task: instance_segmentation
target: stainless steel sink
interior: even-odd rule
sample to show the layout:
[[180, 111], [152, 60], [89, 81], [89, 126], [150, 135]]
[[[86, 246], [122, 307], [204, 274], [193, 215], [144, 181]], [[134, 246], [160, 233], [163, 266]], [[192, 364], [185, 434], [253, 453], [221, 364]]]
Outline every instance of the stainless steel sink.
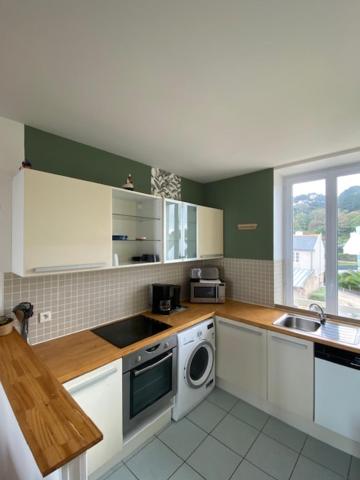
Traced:
[[320, 328], [321, 324], [320, 322], [314, 319], [286, 314], [282, 317], [274, 322], [273, 324], [279, 326], [290, 329], [294, 330], [298, 330], [306, 332], [316, 332]]

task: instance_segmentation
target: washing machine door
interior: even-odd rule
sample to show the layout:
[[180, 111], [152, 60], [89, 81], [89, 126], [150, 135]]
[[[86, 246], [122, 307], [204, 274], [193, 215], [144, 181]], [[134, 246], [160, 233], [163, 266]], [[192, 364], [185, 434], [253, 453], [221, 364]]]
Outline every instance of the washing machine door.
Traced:
[[192, 352], [186, 364], [185, 369], [185, 377], [189, 386], [193, 388], [199, 388], [206, 383], [212, 370], [214, 363], [214, 349], [212, 345], [208, 341], [203, 341], [198, 344]]

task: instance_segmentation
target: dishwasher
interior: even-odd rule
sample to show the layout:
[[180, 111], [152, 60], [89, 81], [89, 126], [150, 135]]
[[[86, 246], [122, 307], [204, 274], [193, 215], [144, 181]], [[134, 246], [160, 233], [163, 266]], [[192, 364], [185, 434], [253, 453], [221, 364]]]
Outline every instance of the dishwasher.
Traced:
[[324, 345], [316, 344], [314, 352], [315, 352], [315, 423], [320, 425], [358, 442], [360, 441], [360, 410], [359, 406], [360, 394], [360, 352], [356, 353]]

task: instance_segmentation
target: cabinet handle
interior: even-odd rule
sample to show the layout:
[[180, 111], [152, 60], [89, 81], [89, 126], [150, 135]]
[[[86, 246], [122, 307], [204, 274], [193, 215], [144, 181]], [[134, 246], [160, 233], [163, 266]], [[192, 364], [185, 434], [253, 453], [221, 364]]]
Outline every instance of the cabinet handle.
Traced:
[[68, 389], [69, 394], [73, 394], [81, 390], [110, 376], [118, 371], [117, 367], [112, 367], [107, 370], [98, 373], [97, 375], [87, 379], [79, 383], [74, 385]]
[[307, 345], [303, 344], [290, 340], [286, 339], [271, 335], [271, 339], [276, 342], [290, 345], [296, 348], [302, 349], [306, 350], [308, 347]]
[[262, 336], [263, 334], [263, 332], [255, 330], [250, 329], [241, 325], [235, 325], [222, 320], [218, 320], [220, 324], [228, 327], [231, 328], [253, 334], [258, 336]]
[[38, 267], [34, 268], [34, 272], [39, 273], [52, 272], [56, 272], [65, 271], [89, 269], [106, 267], [107, 265], [105, 262], [104, 263], [100, 263], [80, 264], [68, 265], [64, 265], [45, 267]]

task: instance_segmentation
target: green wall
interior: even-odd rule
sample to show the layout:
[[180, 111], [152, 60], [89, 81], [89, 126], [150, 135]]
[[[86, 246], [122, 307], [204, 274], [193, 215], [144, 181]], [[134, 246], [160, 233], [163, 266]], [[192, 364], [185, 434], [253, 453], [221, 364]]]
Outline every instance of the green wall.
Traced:
[[[136, 190], [145, 193], [150, 193], [151, 166], [83, 144], [27, 126], [25, 126], [25, 158], [31, 162], [34, 169], [109, 185], [119, 187], [124, 184], [129, 173], [133, 176]], [[204, 184], [182, 178], [182, 200], [194, 203], [203, 203], [204, 197]]]
[[[205, 184], [205, 201], [208, 206], [224, 209], [224, 241], [225, 257], [233, 258], [260, 259], [273, 260], [273, 169], [268, 169], [262, 171]], [[257, 231], [238, 231], [236, 227], [238, 223], [258, 223]]]
[[[269, 169], [250, 174], [205, 184], [182, 178], [182, 199], [187, 202], [206, 205], [224, 209], [224, 222], [225, 256], [232, 258], [273, 259], [273, 170]], [[150, 187], [151, 167], [136, 161], [70, 140], [39, 130], [29, 126], [25, 126], [25, 158], [31, 161], [34, 168], [43, 171], [96, 182], [119, 187], [125, 182], [127, 175], [131, 173], [135, 181], [135, 190], [150, 194]], [[254, 231], [245, 231], [239, 232], [236, 228], [237, 223], [258, 223], [258, 229]]]
[[201, 183], [190, 180], [182, 177], [182, 200], [192, 203], [200, 205], [205, 205], [205, 189], [206, 185]]

